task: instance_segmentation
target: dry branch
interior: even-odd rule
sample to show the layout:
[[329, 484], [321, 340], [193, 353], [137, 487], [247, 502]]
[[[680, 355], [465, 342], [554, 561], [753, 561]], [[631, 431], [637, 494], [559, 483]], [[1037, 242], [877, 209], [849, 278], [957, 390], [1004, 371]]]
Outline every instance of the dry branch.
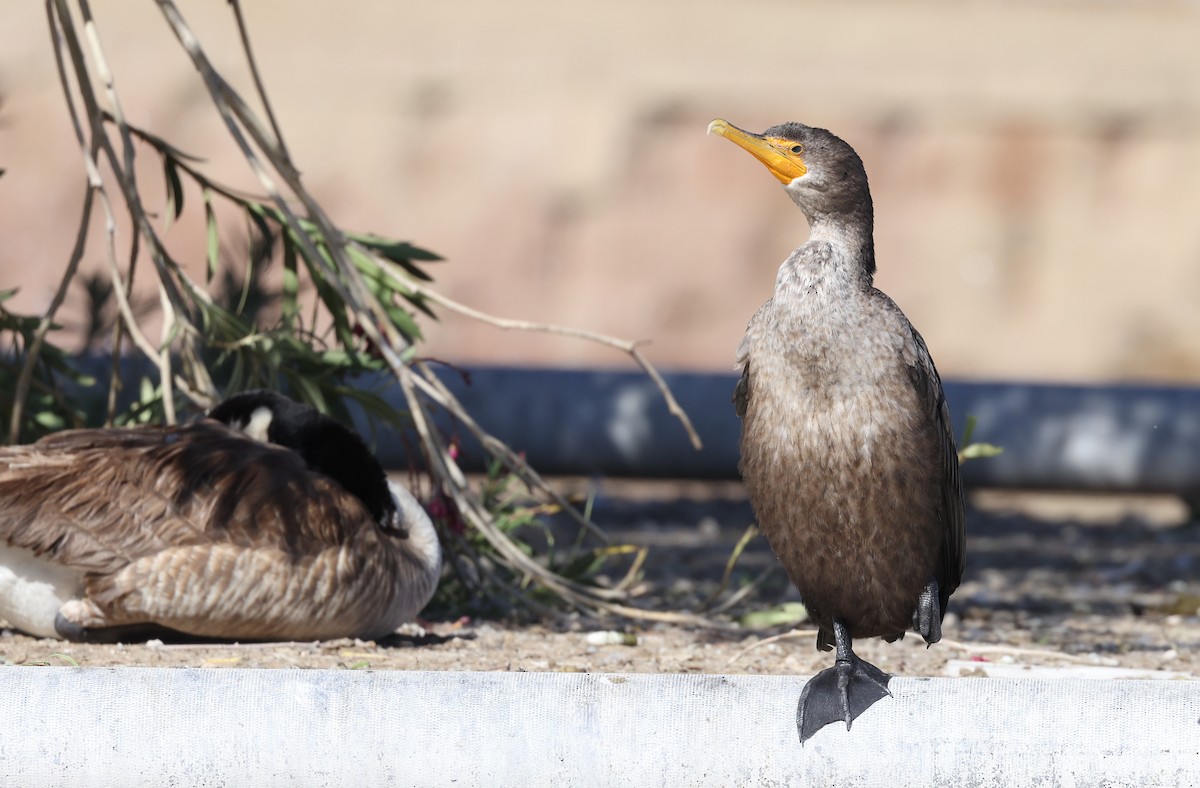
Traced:
[[[192, 62], [228, 132], [266, 195], [263, 201], [211, 181], [166, 142], [132, 124], [121, 105], [117, 81], [108, 64], [89, 0], [46, 0], [46, 10], [63, 89], [89, 180], [79, 234], [59, 295], [75, 275], [96, 201], [103, 210], [108, 267], [119, 312], [118, 328], [157, 368], [165, 420], [176, 421], [175, 390], [194, 402], [207, 405], [219, 395], [202, 349], [210, 322], [221, 317], [210, 295], [187, 276], [169, 253], [149, 218], [134, 171], [138, 144], [150, 145], [163, 156], [168, 178], [168, 209], [183, 210], [179, 172], [193, 179], [205, 192], [206, 212], [215, 193], [263, 219], [278, 223], [293, 276], [297, 276], [295, 254], [302, 258], [310, 281], [321, 286], [314, 308], [324, 306], [344, 335], [334, 331], [345, 352], [361, 353], [347, 344], [345, 327], [353, 325], [399, 384], [436, 490], [448, 496], [459, 513], [482, 538], [487, 555], [454, 533], [442, 535], [460, 552], [455, 561], [479, 578], [482, 587], [509, 596], [516, 604], [545, 617], [560, 613], [526, 587], [531, 583], [579, 613], [713, 626], [700, 615], [643, 609], [628, 602], [645, 554], [639, 551], [618, 585], [609, 589], [560, 575], [547, 561], [535, 559], [496, 523], [495, 514], [459, 467], [450, 446], [431, 417], [434, 409], [444, 411], [478, 438], [488, 453], [512, 474], [569, 515], [579, 527], [605, 540], [604, 534], [509, 447], [482, 429], [427, 365], [415, 358], [412, 332], [398, 323], [396, 304], [380, 300], [380, 279], [367, 280], [362, 265], [382, 273], [388, 299], [398, 294], [418, 305], [428, 302], [498, 328], [554, 334], [606, 345], [628, 355], [651, 379], [697, 449], [701, 444], [696, 430], [638, 343], [583, 330], [494, 317], [459, 303], [418, 282], [392, 257], [342, 232], [304, 186], [289, 153], [261, 77], [239, 3], [230, 0], [246, 61], [268, 122], [261, 121], [244, 98], [216, 70], [173, 0], [155, 0], [164, 20]], [[130, 301], [135, 264], [143, 251], [153, 263], [164, 321], [160, 343], [152, 343], [140, 329]], [[112, 174], [133, 226], [128, 274], [123, 277], [118, 261], [116, 212], [100, 165], [105, 164]], [[263, 335], [253, 331], [222, 346], [227, 353], [255, 347]], [[114, 373], [109, 393], [110, 419], [118, 380]], [[9, 428], [14, 438], [21, 415], [18, 409]], [[36, 345], [25, 362], [28, 369], [37, 361]], [[42, 321], [48, 327], [60, 296]], [[112, 353], [121, 354], [120, 332]], [[30, 386], [25, 380], [17, 406]], [[210, 226], [210, 267], [214, 235]]]

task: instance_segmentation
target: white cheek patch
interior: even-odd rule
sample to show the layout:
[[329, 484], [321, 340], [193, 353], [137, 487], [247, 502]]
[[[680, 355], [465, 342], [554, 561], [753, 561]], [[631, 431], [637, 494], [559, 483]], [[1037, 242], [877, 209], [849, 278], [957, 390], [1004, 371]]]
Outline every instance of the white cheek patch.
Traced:
[[253, 411], [249, 419], [240, 429], [246, 434], [253, 439], [264, 443], [268, 443], [268, 430], [273, 418], [273, 413], [269, 407], [261, 406]]
[[59, 609], [64, 603], [82, 595], [82, 573], [37, 556], [30, 550], [0, 544], [0, 617], [18, 629], [36, 636], [58, 638], [54, 623]]

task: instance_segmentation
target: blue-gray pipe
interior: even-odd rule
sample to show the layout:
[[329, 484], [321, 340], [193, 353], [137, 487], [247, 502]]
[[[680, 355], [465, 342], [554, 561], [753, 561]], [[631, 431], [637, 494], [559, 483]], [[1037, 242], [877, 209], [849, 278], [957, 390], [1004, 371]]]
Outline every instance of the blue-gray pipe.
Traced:
[[[692, 449], [682, 426], [670, 415], [654, 385], [640, 372], [483, 367], [470, 369], [466, 376], [446, 371], [442, 377], [483, 427], [521, 452], [543, 473], [709, 479], [736, 479], [740, 425], [729, 400], [736, 378], [733, 374], [673, 373], [664, 376], [705, 443], [701, 452]], [[959, 437], [969, 415], [977, 420], [973, 440], [995, 443], [1004, 450], [999, 456], [967, 462], [962, 468], [966, 485], [976, 487], [1175, 493], [1191, 497], [1200, 492], [1200, 389], [1179, 387], [1053, 385], [948, 381], [944, 386]], [[399, 442], [386, 442], [380, 449], [386, 463], [401, 466], [406, 462]]]
[[[693, 450], [682, 427], [668, 412], [656, 387], [641, 372], [481, 366], [455, 371], [444, 367], [439, 373], [481, 425], [516, 450], [525, 452], [532, 465], [546, 474], [712, 479], [736, 479], [740, 426], [730, 402], [735, 374], [670, 372], [664, 376], [705, 443], [702, 451]], [[1176, 386], [1098, 386], [952, 381], [944, 382], [957, 433], [961, 437], [968, 415], [978, 420], [973, 439], [1002, 446], [1001, 456], [967, 462], [963, 467], [964, 482], [970, 487], [1172, 493], [1194, 500], [1200, 497], [1200, 388]], [[407, 468], [411, 460], [404, 452], [416, 444], [384, 433], [378, 443], [379, 454], [388, 467]], [[444, 420], [443, 427], [462, 436], [468, 468], [482, 469], [483, 454], [464, 430]], [[105, 384], [110, 364], [104, 357], [80, 358], [79, 364]], [[121, 369], [127, 381], [154, 374], [146, 362], [129, 361]], [[394, 385], [385, 397], [399, 409], [405, 406]]]

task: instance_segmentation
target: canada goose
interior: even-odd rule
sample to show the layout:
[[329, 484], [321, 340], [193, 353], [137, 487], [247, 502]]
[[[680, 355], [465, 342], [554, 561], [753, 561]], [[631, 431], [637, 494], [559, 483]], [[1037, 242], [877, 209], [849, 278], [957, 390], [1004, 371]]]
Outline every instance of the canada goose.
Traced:
[[73, 430], [51, 435], [31, 445], [0, 448], [0, 617], [29, 634], [78, 640], [148, 625], [204, 637], [251, 640], [311, 640], [351, 636], [377, 639], [413, 618], [434, 594], [441, 566], [441, 549], [430, 518], [409, 491], [387, 481], [381, 465], [355, 433], [328, 417], [274, 393], [258, 391], [235, 396], [217, 406], [208, 418], [184, 426]]
[[890, 676], [853, 654], [852, 638], [877, 637], [896, 641], [910, 625], [931, 645], [941, 638], [941, 623], [950, 595], [960, 583], [964, 565], [964, 518], [956, 448], [941, 383], [923, 339], [892, 300], [874, 287], [873, 209], [864, 166], [852, 147], [826, 130], [788, 122], [755, 135], [716, 119], [708, 130], [732, 141], [764, 163], [810, 222], [810, 238], [785, 260], [778, 272], [773, 295], [751, 319], [736, 358], [743, 371], [733, 399], [743, 422], [740, 467], [762, 530], [819, 627], [818, 649], [836, 648], [836, 663], [805, 684], [796, 717], [801, 742], [832, 721], [850, 722], [888, 693]]

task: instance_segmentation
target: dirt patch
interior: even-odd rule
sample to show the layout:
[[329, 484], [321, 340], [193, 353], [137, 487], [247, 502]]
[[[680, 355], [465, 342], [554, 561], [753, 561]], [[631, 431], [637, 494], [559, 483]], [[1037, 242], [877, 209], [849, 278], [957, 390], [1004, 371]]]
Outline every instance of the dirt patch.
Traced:
[[[1015, 664], [1113, 675], [1112, 668], [1200, 675], [1200, 528], [1177, 501], [1160, 499], [979, 494], [968, 510], [968, 572], [952, 600], [943, 643], [928, 649], [916, 635], [891, 645], [872, 640], [855, 644], [860, 654], [886, 671], [909, 676], [987, 674]], [[812, 633], [749, 647], [788, 628], [750, 630], [735, 624], [740, 615], [798, 599], [760, 536], [751, 542], [730, 579], [732, 590], [757, 581], [751, 593], [727, 612], [731, 630], [609, 625], [633, 637], [596, 634], [605, 626], [514, 626], [492, 621], [427, 621], [425, 635], [401, 634], [378, 643], [346, 640], [321, 643], [81, 645], [27, 637], [8, 629], [0, 630], [0, 661], [12, 665], [65, 664], [62, 654], [84, 666], [133, 666], [523, 671], [766, 673], [809, 674], [831, 664], [831, 655], [815, 652]], [[605, 483], [594, 516], [617, 540], [651, 546], [640, 594], [656, 604], [695, 605], [716, 589], [730, 551], [753, 517], [738, 485]]]

